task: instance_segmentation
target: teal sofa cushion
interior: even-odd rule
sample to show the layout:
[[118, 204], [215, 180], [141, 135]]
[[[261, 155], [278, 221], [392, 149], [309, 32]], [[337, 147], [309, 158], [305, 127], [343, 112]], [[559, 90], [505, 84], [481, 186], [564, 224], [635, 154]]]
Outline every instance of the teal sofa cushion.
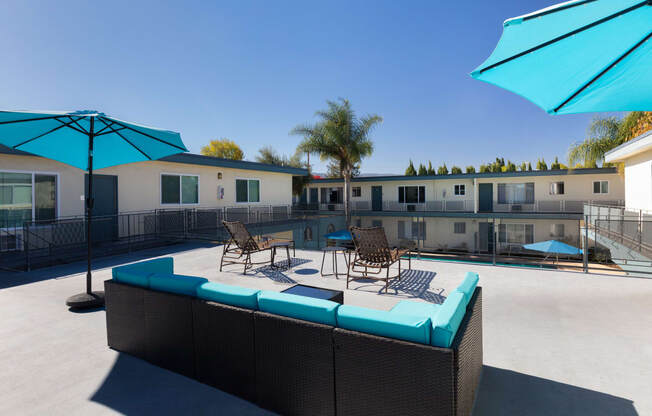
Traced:
[[247, 288], [236, 286], [223, 284], [215, 282], [206, 282], [197, 287], [197, 297], [201, 299], [208, 300], [233, 306], [242, 307], [255, 310], [258, 309], [257, 295], [261, 290]]
[[149, 287], [149, 276], [153, 273], [146, 271], [125, 269], [123, 270], [113, 271], [113, 280], [122, 283], [138, 286], [145, 287], [145, 288]]
[[469, 305], [468, 304], [474, 292], [479, 280], [479, 277], [477, 273], [467, 272], [465, 278], [461, 284], [457, 287], [456, 291], [460, 292], [464, 294], [465, 301], [465, 305]]
[[432, 345], [440, 347], [450, 347], [457, 331], [464, 317], [466, 310], [466, 304], [464, 298], [464, 294], [455, 290], [447, 298], [441, 306], [432, 323], [432, 332], [431, 341]]
[[258, 308], [262, 311], [303, 320], [336, 326], [336, 311], [340, 305], [335, 302], [327, 300], [278, 292], [268, 291], [262, 291], [258, 293]]
[[432, 303], [411, 301], [409, 300], [404, 300], [399, 302], [391, 309], [390, 313], [395, 313], [414, 316], [427, 317], [432, 320], [438, 312], [442, 305]]
[[179, 275], [164, 273], [155, 273], [149, 276], [149, 287], [156, 290], [192, 296], [196, 296], [197, 287], [209, 280], [200, 277]]
[[348, 305], [341, 305], [337, 311], [337, 321], [338, 327], [351, 330], [392, 338], [425, 344], [430, 344], [431, 324], [430, 318], [418, 316], [405, 315], [391, 311], [383, 311]]

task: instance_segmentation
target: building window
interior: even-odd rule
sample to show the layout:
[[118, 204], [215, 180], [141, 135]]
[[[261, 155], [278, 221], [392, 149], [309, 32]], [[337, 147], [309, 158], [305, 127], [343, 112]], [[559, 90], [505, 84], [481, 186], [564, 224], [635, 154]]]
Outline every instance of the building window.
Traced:
[[236, 203], [255, 203], [260, 202], [260, 181], [256, 179], [236, 179]]
[[609, 190], [609, 185], [608, 181], [594, 181], [593, 184], [593, 193], [596, 194], [608, 194]]
[[161, 204], [199, 204], [199, 176], [195, 175], [177, 175], [163, 174], [161, 177]]
[[327, 233], [331, 233], [335, 232], [335, 226], [333, 224], [329, 224], [327, 228]]
[[401, 221], [403, 220], [397, 222], [398, 226], [398, 239], [417, 240], [426, 240], [426, 223], [422, 221]]
[[499, 243], [518, 244], [530, 244], [534, 242], [534, 224], [499, 224]]
[[56, 218], [57, 194], [57, 175], [49, 174], [0, 172], [0, 227], [22, 226], [24, 221], [48, 221]]
[[461, 185], [454, 185], [454, 195], [459, 196], [464, 196], [465, 194], [465, 185], [463, 184], [459, 184]]
[[353, 187], [352, 190], [352, 197], [361, 197], [361, 187]]
[[551, 224], [551, 237], [556, 238], [564, 238], [565, 234], [565, 228], [564, 224]]
[[217, 177], [218, 180], [221, 180], [222, 178], [222, 172], [218, 172]]
[[552, 182], [551, 184], [550, 182], [550, 187], [549, 191], [550, 195], [564, 195], [564, 182]]
[[312, 228], [308, 226], [307, 226], [304, 231], [304, 241], [312, 241], [313, 239], [313, 235]]
[[464, 222], [455, 222], [454, 225], [454, 233], [457, 234], [466, 234], [466, 223]]
[[371, 224], [373, 228], [374, 227], [382, 227], [382, 220], [372, 220]]
[[425, 203], [425, 186], [398, 186], [398, 203]]
[[500, 183], [497, 185], [498, 195], [498, 204], [534, 204], [534, 183]]
[[343, 190], [342, 186], [337, 188], [320, 188], [320, 196], [322, 204], [338, 204], [343, 203]]
[[359, 218], [355, 220], [355, 226], [357, 227], [361, 227], [361, 219]]

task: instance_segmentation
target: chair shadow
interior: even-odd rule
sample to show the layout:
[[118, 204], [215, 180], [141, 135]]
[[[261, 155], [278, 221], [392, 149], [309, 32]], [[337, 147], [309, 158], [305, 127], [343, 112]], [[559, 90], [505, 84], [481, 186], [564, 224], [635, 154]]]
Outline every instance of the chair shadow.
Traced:
[[[431, 288], [430, 285], [437, 273], [431, 271], [410, 269], [401, 271], [401, 280], [395, 279], [391, 280], [388, 286], [388, 293], [394, 292], [394, 295], [412, 298], [417, 298], [431, 303], [440, 304], [444, 302], [447, 297], [443, 295], [444, 288]], [[371, 279], [360, 278], [355, 280], [356, 283], [363, 283], [363, 286], [359, 286], [355, 289], [362, 289], [369, 285], [369, 287], [378, 288], [377, 294], [385, 294], [385, 289], [384, 282], [378, 281]]]
[[631, 400], [592, 390], [499, 368], [488, 366], [484, 366], [473, 413], [474, 416], [492, 415], [531, 415], [535, 416], [580, 415], [590, 415], [594, 416], [611, 415], [634, 416], [638, 414]]
[[254, 404], [181, 375], [160, 368], [139, 359], [123, 353], [119, 353], [113, 366], [99, 387], [89, 399], [124, 415], [151, 415], [210, 414], [272, 415], [272, 413], [258, 407]]
[[294, 267], [311, 262], [311, 259], [291, 258], [291, 264], [288, 268], [288, 261], [287, 259], [275, 262], [273, 267], [269, 264], [252, 270], [254, 276], [260, 275], [278, 283], [286, 283], [293, 284], [297, 282], [286, 274], [283, 272], [290, 272]]

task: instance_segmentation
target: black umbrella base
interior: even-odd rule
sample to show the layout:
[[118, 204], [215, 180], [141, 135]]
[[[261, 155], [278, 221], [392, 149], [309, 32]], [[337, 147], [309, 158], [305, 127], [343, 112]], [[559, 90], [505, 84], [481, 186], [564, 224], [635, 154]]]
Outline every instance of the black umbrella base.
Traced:
[[104, 291], [94, 291], [90, 293], [82, 293], [69, 297], [66, 301], [66, 305], [73, 309], [77, 310], [97, 308], [104, 306]]

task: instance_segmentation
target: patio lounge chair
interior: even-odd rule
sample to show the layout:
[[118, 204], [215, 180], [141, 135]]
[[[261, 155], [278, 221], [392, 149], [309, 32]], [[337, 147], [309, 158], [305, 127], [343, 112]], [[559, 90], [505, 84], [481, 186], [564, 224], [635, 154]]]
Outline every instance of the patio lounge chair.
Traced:
[[[390, 280], [395, 279], [400, 280], [401, 274], [401, 257], [409, 253], [409, 249], [390, 248], [383, 227], [364, 228], [358, 227], [351, 227], [350, 229], [355, 248], [354, 260], [349, 263], [349, 267], [347, 271], [347, 290], [351, 280], [366, 279], [380, 280], [385, 282], [385, 292], [387, 293]], [[398, 274], [390, 277], [390, 267], [398, 262]], [[408, 269], [411, 269], [411, 260], [408, 256]], [[359, 273], [355, 277], [350, 272]], [[383, 274], [383, 269], [387, 270]]]
[[[224, 245], [224, 249], [220, 264], [220, 271], [222, 271], [223, 265], [236, 264], [244, 264], [244, 274], [256, 264], [265, 264], [269, 262], [271, 266], [274, 266], [274, 259], [277, 247], [285, 248], [288, 261], [288, 268], [291, 264], [291, 259], [289, 251], [290, 247], [295, 251], [294, 240], [270, 239], [261, 241], [257, 241], [249, 232], [244, 224], [239, 221], [223, 221], [223, 224], [230, 236], [229, 241]], [[250, 256], [255, 253], [261, 252], [269, 250], [271, 255], [269, 260], [261, 262], [253, 263]]]

